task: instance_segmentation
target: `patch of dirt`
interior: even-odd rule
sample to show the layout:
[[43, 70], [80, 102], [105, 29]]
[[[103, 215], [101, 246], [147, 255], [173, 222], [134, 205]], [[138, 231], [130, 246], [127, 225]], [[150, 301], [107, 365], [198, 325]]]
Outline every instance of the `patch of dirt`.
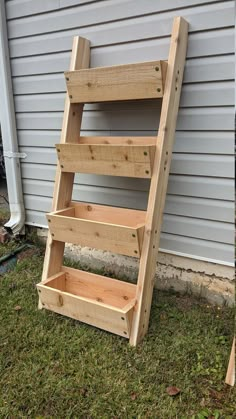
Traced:
[[25, 260], [23, 259], [29, 258], [36, 254], [38, 254], [38, 249], [36, 248], [29, 248], [22, 252], [17, 255], [17, 260], [20, 261]]

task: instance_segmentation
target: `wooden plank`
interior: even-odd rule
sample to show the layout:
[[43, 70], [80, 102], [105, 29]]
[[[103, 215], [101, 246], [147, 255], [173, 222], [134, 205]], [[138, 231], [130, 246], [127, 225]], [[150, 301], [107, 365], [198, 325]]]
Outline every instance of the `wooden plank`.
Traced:
[[55, 284], [51, 284], [55, 280], [55, 276], [52, 281], [50, 279], [45, 283], [36, 284], [43, 307], [55, 312], [75, 319], [125, 337], [129, 337], [130, 331], [130, 320], [135, 302], [135, 285], [109, 278], [102, 277], [98, 275], [69, 268], [63, 267], [61, 272], [58, 273], [58, 277], [62, 279], [62, 274], [66, 275], [65, 286], [65, 290], [56, 289]]
[[152, 146], [156, 145], [156, 136], [146, 136], [142, 137], [132, 136], [122, 136], [124, 137], [118, 136], [111, 137], [105, 136], [82, 136], [78, 139], [79, 144], [87, 144], [91, 145], [96, 144], [126, 145], [139, 145]]
[[119, 176], [143, 178], [150, 178], [152, 173], [152, 165], [156, 146], [133, 145], [81, 144], [57, 144], [56, 146], [60, 165], [62, 172], [67, 172], [74, 173], [78, 172], [85, 173], [93, 173], [103, 175]]
[[158, 147], [159, 153], [156, 153], [153, 168], [153, 174], [151, 182], [146, 221], [138, 280], [136, 297], [137, 303], [134, 311], [130, 341], [130, 345], [136, 345], [143, 338], [147, 331], [149, 322], [150, 312], [153, 290], [155, 274], [157, 255], [159, 246], [161, 226], [168, 180], [173, 144], [183, 76], [187, 45], [188, 24], [182, 17], [176, 17], [174, 20], [169, 53], [168, 64], [161, 114], [158, 138]]
[[66, 286], [65, 291], [85, 298], [94, 300], [107, 305], [121, 309], [124, 313], [127, 309], [127, 305], [130, 304], [134, 305], [134, 301], [136, 288], [136, 285], [112, 278], [102, 276], [88, 272], [83, 271], [63, 266], [62, 270], [66, 275]]
[[[77, 137], [79, 137], [83, 110], [83, 105], [71, 104], [67, 94], [66, 98], [61, 137], [61, 143], [71, 142], [75, 142]], [[61, 170], [59, 163], [57, 166], [52, 208], [53, 212], [66, 207], [71, 200], [74, 177], [74, 174], [70, 173], [62, 173]], [[46, 249], [42, 278], [44, 280], [60, 271], [63, 258], [65, 243], [54, 241], [49, 231]], [[72, 53], [70, 65], [70, 70], [76, 70], [81, 68], [85, 68], [89, 66], [90, 52], [89, 41], [80, 37], [75, 37], [73, 41]]]
[[65, 72], [67, 89], [71, 103], [87, 103], [113, 101], [137, 99], [160, 98], [163, 96], [163, 85], [167, 64], [163, 61], [154, 61], [150, 62], [132, 64], [107, 67], [101, 67], [84, 70]]
[[226, 376], [225, 383], [229, 385], [234, 386], [235, 384], [235, 336], [233, 340], [232, 347], [229, 362]]
[[[90, 219], [91, 221], [95, 221], [114, 224], [120, 225], [124, 225], [132, 227], [142, 226], [145, 222], [146, 215], [146, 211], [128, 209], [126, 208], [112, 207], [110, 206], [78, 202], [73, 202], [73, 200], [70, 204], [75, 210], [75, 216], [79, 218]], [[62, 215], [66, 215], [65, 213]]]
[[[135, 216], [124, 217], [130, 210], [116, 209], [108, 214], [108, 207], [102, 218], [98, 216], [101, 212], [98, 207], [102, 208], [102, 206], [88, 205], [84, 204], [84, 211], [79, 212], [79, 205], [74, 205], [77, 210], [77, 216], [74, 208], [74, 216], [67, 216], [63, 215], [63, 211], [47, 214], [50, 232], [54, 240], [61, 242], [65, 242], [77, 244], [110, 251], [126, 255], [139, 257], [141, 251], [144, 226], [144, 222], [145, 212], [132, 210], [131, 213]], [[121, 210], [119, 215], [116, 222], [116, 214]], [[136, 212], [139, 215], [137, 221], [135, 218]], [[141, 224], [141, 218], [143, 221]]]

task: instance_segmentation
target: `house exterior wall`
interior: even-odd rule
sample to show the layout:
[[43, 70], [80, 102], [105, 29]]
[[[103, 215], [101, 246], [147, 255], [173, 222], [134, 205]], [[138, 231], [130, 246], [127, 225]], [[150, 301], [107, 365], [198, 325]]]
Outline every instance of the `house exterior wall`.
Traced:
[[[186, 65], [170, 176], [160, 246], [163, 251], [231, 265], [234, 259], [234, 62], [234, 1], [174, 0], [104, 0], [100, 1], [58, 0], [7, 0], [6, 5], [7, 21], [18, 135], [20, 150], [28, 155], [21, 164], [27, 224], [46, 227], [45, 212], [50, 211], [54, 184], [56, 157], [54, 144], [59, 142], [65, 95], [64, 71], [68, 69], [73, 36], [80, 35], [91, 40], [91, 67], [161, 59], [167, 59], [173, 17], [181, 14], [189, 23], [189, 40]], [[132, 102], [116, 104], [86, 105], [82, 126], [82, 135], [155, 135], [157, 129], [160, 109], [156, 101], [147, 101], [138, 103]], [[73, 198], [77, 200], [141, 209], [145, 209], [147, 201], [148, 181], [79, 174], [76, 178]]]

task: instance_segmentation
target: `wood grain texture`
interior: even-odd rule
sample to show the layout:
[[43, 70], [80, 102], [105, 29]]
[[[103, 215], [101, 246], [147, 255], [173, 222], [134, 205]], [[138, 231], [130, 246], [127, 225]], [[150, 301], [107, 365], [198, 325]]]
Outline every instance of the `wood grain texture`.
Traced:
[[228, 366], [227, 371], [225, 382], [227, 384], [231, 386], [234, 386], [235, 384], [235, 336], [233, 340], [232, 347], [229, 362]]
[[152, 173], [152, 166], [156, 147], [147, 145], [131, 145], [91, 144], [57, 144], [56, 147], [59, 161], [62, 172], [75, 173], [91, 173], [103, 175], [143, 178], [150, 178]]
[[161, 98], [163, 95], [163, 87], [167, 64], [166, 62], [152, 61], [153, 62], [140, 63], [107, 67], [101, 67], [84, 70], [65, 72], [67, 89], [71, 103], [87, 103], [113, 101], [138, 99]]
[[75, 319], [125, 337], [129, 338], [133, 307], [135, 303], [135, 285], [113, 279], [66, 267], [62, 267], [62, 271], [58, 273], [58, 282], [64, 281], [64, 289], [59, 285], [59, 289], [56, 288], [55, 277], [46, 281], [37, 284], [40, 300], [44, 308]]
[[68, 217], [68, 209], [52, 213], [47, 214], [50, 232], [54, 240], [61, 242], [67, 242], [101, 249], [126, 255], [140, 257], [146, 212], [140, 211], [86, 204], [74, 204], [74, 214], [70, 208]]
[[[61, 136], [61, 143], [74, 142], [79, 137], [83, 110], [83, 105], [71, 104], [67, 94], [65, 102], [65, 106]], [[57, 166], [53, 198], [52, 210], [55, 211], [66, 207], [71, 199], [74, 178], [74, 174], [70, 173], [62, 173], [59, 163]], [[53, 240], [49, 231], [47, 242], [42, 276], [42, 280], [46, 279], [50, 276], [60, 271], [64, 252], [64, 243]], [[76, 70], [81, 68], [85, 68], [89, 66], [90, 52], [90, 45], [88, 40], [80, 37], [75, 37], [73, 40], [72, 55], [71, 54], [70, 70]]]
[[151, 181], [148, 204], [147, 214], [139, 272], [136, 297], [137, 303], [134, 313], [130, 340], [130, 344], [135, 346], [143, 338], [147, 331], [149, 322], [150, 312], [154, 283], [157, 256], [159, 245], [163, 213], [165, 202], [172, 151], [178, 111], [187, 45], [188, 24], [182, 17], [176, 17], [174, 20], [169, 53], [168, 64], [161, 114], [158, 136], [158, 153], [156, 153], [153, 168], [153, 175]]
[[137, 136], [109, 136], [111, 137], [105, 136], [80, 136], [78, 142], [80, 144], [85, 144], [96, 145], [101, 144], [122, 145], [135, 145], [152, 146], [156, 145], [156, 137], [154, 136], [144, 136], [146, 137], [141, 136], [135, 137]]

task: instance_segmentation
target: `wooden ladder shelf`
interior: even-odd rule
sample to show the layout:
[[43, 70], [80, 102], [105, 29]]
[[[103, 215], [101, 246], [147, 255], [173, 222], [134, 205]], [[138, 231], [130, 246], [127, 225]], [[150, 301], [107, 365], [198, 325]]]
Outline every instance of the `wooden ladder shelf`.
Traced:
[[[39, 306], [125, 337], [129, 338], [131, 345], [136, 345], [144, 336], [148, 328], [157, 257], [164, 206], [183, 75], [187, 44], [188, 23], [182, 18], [177, 16], [174, 21], [168, 61], [157, 61], [126, 65], [89, 69], [90, 48], [88, 40], [80, 37], [74, 37], [70, 69], [65, 75], [67, 86], [67, 92], [60, 145], [56, 145], [58, 157], [52, 212], [47, 215], [49, 229], [42, 280], [37, 286], [40, 301]], [[158, 137], [80, 137], [81, 123], [84, 103], [146, 99], [163, 98]], [[71, 202], [74, 177], [75, 172], [151, 179], [147, 211], [142, 211], [83, 203]], [[140, 258], [137, 285], [62, 266], [65, 242], [98, 248], [121, 254]]]

